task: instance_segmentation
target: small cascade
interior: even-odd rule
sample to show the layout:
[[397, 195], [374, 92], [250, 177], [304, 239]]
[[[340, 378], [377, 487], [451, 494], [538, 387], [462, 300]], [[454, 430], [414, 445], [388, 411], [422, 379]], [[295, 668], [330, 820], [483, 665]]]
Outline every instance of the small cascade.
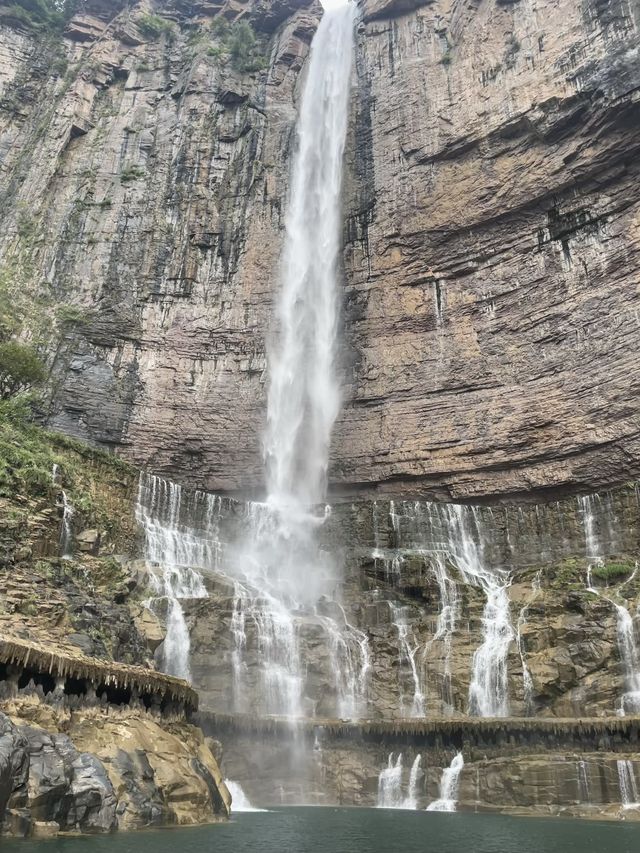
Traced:
[[73, 560], [73, 537], [72, 520], [75, 513], [74, 508], [69, 499], [66, 492], [62, 489], [63, 513], [59, 547], [62, 560]]
[[589, 780], [589, 770], [587, 762], [583, 760], [577, 761], [577, 774], [580, 802], [584, 804], [591, 804], [591, 792]]
[[424, 502], [405, 503], [399, 506], [391, 501], [389, 511], [394, 535], [395, 559], [402, 560], [405, 555], [428, 557], [440, 591], [441, 607], [434, 637], [424, 647], [421, 658], [424, 665], [435, 640], [443, 641], [445, 650], [443, 704], [445, 712], [450, 705], [449, 693], [451, 640], [458, 618], [458, 586], [448, 573], [448, 564], [456, 568], [463, 582], [482, 591], [486, 599], [482, 619], [482, 641], [474, 654], [469, 692], [469, 713], [479, 716], [509, 716], [508, 677], [508, 653], [516, 635], [511, 618], [509, 594], [511, 575], [506, 569], [490, 567], [484, 558], [486, 534], [477, 508], [459, 505]]
[[618, 646], [625, 671], [626, 691], [622, 697], [619, 712], [622, 716], [628, 713], [635, 714], [640, 713], [640, 655], [637, 643], [634, 621], [629, 611], [625, 606], [613, 602], [617, 615], [617, 632]]
[[414, 760], [410, 771], [408, 793], [402, 804], [402, 808], [408, 810], [417, 810], [417, 806], [419, 781], [421, 772], [421, 756], [419, 753]]
[[231, 807], [232, 813], [255, 812], [263, 812], [267, 810], [253, 807], [239, 783], [229, 780], [225, 780], [225, 784], [232, 798], [232, 805]]
[[443, 770], [440, 786], [440, 798], [429, 804], [426, 811], [456, 812], [460, 776], [464, 766], [464, 761], [462, 753], [460, 751], [453, 759], [450, 766]]
[[629, 760], [617, 760], [617, 766], [621, 803], [624, 810], [640, 808], [640, 798], [635, 777], [635, 771], [633, 762]]
[[335, 619], [320, 615], [318, 618], [329, 640], [328, 647], [331, 659], [331, 667], [334, 674], [337, 700], [337, 714], [342, 719], [357, 718], [363, 714], [366, 708], [368, 681], [371, 665], [369, 642], [365, 633], [348, 624], [345, 617], [339, 624]]
[[400, 752], [395, 760], [392, 752], [388, 759], [388, 765], [380, 772], [378, 780], [378, 791], [377, 808], [398, 809], [403, 808], [404, 799], [402, 789], [403, 756]]
[[[593, 584], [592, 567], [603, 564], [603, 547], [597, 534], [596, 521], [596, 506], [597, 494], [578, 497], [584, 530], [586, 555], [588, 560], [586, 587], [588, 591], [608, 601], [615, 608], [617, 619], [617, 638], [619, 651], [625, 672], [625, 692], [622, 696], [617, 713], [621, 716], [631, 713], [640, 713], [640, 653], [637, 642], [634, 620], [627, 607], [602, 594]], [[609, 522], [609, 537], [612, 541], [615, 537], [613, 525]], [[627, 582], [633, 580], [637, 571], [637, 567]]]
[[142, 473], [140, 477], [135, 516], [145, 533], [145, 555], [150, 571], [149, 576], [154, 594], [149, 603], [153, 609], [166, 608], [166, 635], [163, 647], [163, 668], [167, 673], [190, 680], [190, 639], [181, 600], [209, 597], [198, 569], [213, 569], [217, 566], [219, 542], [217, 537], [218, 509], [215, 496], [197, 492], [195, 500], [203, 502], [203, 531], [198, 532], [183, 521], [183, 491], [180, 485], [156, 476]]
[[[578, 506], [582, 517], [585, 537], [585, 550], [586, 556], [591, 565], [602, 563], [602, 557], [599, 539], [597, 534], [596, 519], [596, 495], [585, 495], [578, 497]], [[593, 586], [589, 580], [589, 587]]]
[[396, 605], [390, 602], [389, 606], [391, 610], [393, 624], [398, 634], [399, 648], [399, 662], [401, 666], [405, 661], [410, 668], [413, 684], [413, 694], [410, 706], [406, 709], [401, 686], [400, 695], [400, 703], [403, 716], [418, 717], [425, 717], [425, 695], [416, 661], [416, 657], [421, 645], [416, 641], [408, 619], [409, 608]]
[[541, 569], [537, 574], [532, 583], [532, 593], [529, 599], [522, 608], [519, 615], [516, 630], [516, 644], [518, 648], [520, 656], [523, 674], [523, 691], [525, 710], [528, 715], [533, 715], [535, 711], [533, 699], [534, 686], [531, 674], [526, 661], [526, 652], [522, 635], [522, 630], [527, 623], [527, 619], [529, 607], [537, 597], [541, 587]]
[[448, 544], [451, 556], [466, 582], [481, 588], [487, 598], [482, 618], [483, 641], [474, 654], [469, 692], [469, 712], [474, 715], [495, 717], [508, 716], [509, 708], [507, 659], [510, 645], [516, 639], [511, 620], [508, 590], [511, 581], [508, 572], [498, 569], [492, 570], [485, 566], [482, 556], [483, 546], [483, 533], [477, 510], [448, 504], [437, 507], [445, 519], [449, 538]]
[[[61, 489], [61, 493], [63, 508], [63, 515], [59, 541], [59, 551], [61, 559], [66, 560], [73, 560], [73, 538], [72, 521], [75, 511], [65, 491]], [[55, 462], [52, 467], [51, 476], [52, 485], [56, 486], [59, 485], [59, 466]]]

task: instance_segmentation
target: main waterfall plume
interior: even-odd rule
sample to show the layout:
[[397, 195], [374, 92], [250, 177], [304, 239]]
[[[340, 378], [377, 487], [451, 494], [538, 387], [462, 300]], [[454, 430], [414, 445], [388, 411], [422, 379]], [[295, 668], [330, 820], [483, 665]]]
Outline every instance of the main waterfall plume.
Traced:
[[[355, 6], [351, 3], [326, 11], [312, 43], [309, 67], [297, 127], [297, 143], [281, 270], [281, 284], [275, 308], [275, 330], [268, 351], [269, 380], [264, 452], [267, 496], [264, 504], [254, 504], [249, 514], [249, 537], [239, 556], [245, 577], [236, 589], [235, 622], [235, 668], [236, 694], [241, 697], [242, 655], [246, 644], [245, 615], [250, 615], [256, 627], [264, 668], [264, 710], [296, 717], [305, 712], [302, 706], [303, 679], [298, 648], [296, 620], [301, 609], [314, 610], [321, 597], [332, 599], [337, 580], [330, 559], [318, 549], [315, 533], [329, 511], [319, 507], [325, 499], [331, 431], [339, 410], [340, 393], [336, 373], [336, 341], [339, 313], [338, 261], [341, 244], [341, 191], [351, 74]], [[337, 654], [336, 685], [340, 713], [355, 713], [356, 693], [362, 693], [368, 658], [363, 635], [324, 613], [322, 623]], [[353, 666], [353, 654], [357, 654], [360, 666]]]

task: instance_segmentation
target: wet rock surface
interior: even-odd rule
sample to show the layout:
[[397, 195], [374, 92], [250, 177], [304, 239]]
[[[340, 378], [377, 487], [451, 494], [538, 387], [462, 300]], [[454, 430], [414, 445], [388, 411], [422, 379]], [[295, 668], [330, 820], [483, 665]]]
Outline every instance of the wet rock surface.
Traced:
[[[7, 834], [43, 836], [60, 832], [107, 833], [117, 829], [133, 829], [170, 824], [194, 824], [221, 819], [227, 815], [229, 799], [216, 762], [199, 730], [183, 722], [162, 722], [139, 712], [90, 710], [70, 712], [45, 707], [37, 698], [20, 698], [2, 704], [7, 714], [0, 712], [0, 825]], [[55, 732], [62, 727], [68, 734]]]

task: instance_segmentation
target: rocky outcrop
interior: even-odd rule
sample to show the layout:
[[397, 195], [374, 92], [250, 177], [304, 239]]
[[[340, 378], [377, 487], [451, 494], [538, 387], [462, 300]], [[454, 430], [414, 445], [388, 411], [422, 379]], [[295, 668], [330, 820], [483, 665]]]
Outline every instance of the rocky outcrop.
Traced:
[[[66, 832], [100, 833], [168, 824], [189, 824], [210, 822], [228, 815], [230, 800], [214, 758], [200, 731], [185, 723], [163, 724], [130, 711], [114, 713], [83, 711], [66, 715], [24, 698], [4, 706], [14, 720], [0, 712], [0, 831], [18, 835]], [[69, 734], [61, 734], [56, 730], [63, 727]]]

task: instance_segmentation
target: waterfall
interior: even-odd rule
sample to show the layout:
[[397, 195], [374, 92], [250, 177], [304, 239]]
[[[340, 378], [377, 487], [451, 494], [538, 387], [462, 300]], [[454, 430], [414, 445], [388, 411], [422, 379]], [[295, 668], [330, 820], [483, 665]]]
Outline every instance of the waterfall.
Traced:
[[145, 533], [145, 556], [149, 569], [149, 577], [154, 595], [148, 604], [155, 610], [163, 604], [166, 608], [166, 635], [163, 647], [163, 668], [167, 673], [190, 680], [190, 639], [181, 600], [207, 597], [202, 576], [196, 569], [212, 569], [217, 565], [219, 544], [216, 536], [218, 514], [217, 497], [196, 492], [196, 503], [200, 498], [204, 508], [204, 526], [209, 535], [204, 535], [183, 522], [183, 491], [180, 485], [156, 476], [142, 473], [140, 477], [136, 507], [136, 518]]
[[526, 661], [526, 651], [522, 634], [522, 630], [527, 623], [528, 611], [531, 604], [536, 599], [541, 588], [541, 575], [542, 569], [536, 575], [532, 583], [532, 594], [521, 610], [518, 619], [516, 630], [516, 643], [520, 656], [523, 674], [523, 693], [525, 709], [526, 713], [532, 715], [535, 713], [534, 701], [533, 702], [534, 686], [532, 677]]
[[[69, 560], [73, 559], [73, 540], [72, 519], [75, 511], [65, 491], [61, 490], [63, 506], [63, 515], [59, 541], [59, 551], [61, 559], [65, 560]], [[55, 462], [52, 467], [51, 476], [52, 484], [55, 486], [59, 484], [59, 466]]]
[[413, 810], [417, 809], [418, 786], [421, 770], [421, 756], [419, 753], [414, 760], [411, 768], [409, 780], [408, 794], [402, 804], [402, 809]]
[[[425, 695], [416, 661], [416, 657], [420, 647], [416, 641], [408, 621], [408, 607], [397, 606], [389, 602], [394, 626], [398, 634], [399, 648], [399, 663], [402, 664], [404, 660], [409, 666], [411, 673], [413, 685], [413, 696], [409, 710], [409, 717], [425, 717]], [[401, 689], [400, 701], [403, 714], [406, 711]]]
[[511, 618], [509, 594], [511, 575], [506, 569], [489, 567], [484, 559], [485, 533], [477, 508], [459, 505], [422, 502], [403, 504], [402, 511], [391, 501], [389, 512], [393, 530], [396, 559], [401, 562], [404, 556], [417, 555], [429, 558], [439, 588], [441, 604], [435, 635], [425, 646], [422, 653], [422, 663], [427, 660], [431, 646], [437, 640], [442, 640], [445, 650], [443, 703], [445, 710], [450, 710], [447, 694], [450, 677], [451, 640], [458, 618], [458, 584], [448, 575], [447, 564], [455, 567], [465, 583], [481, 590], [485, 597], [482, 619], [482, 641], [474, 653], [469, 694], [469, 713], [480, 716], [509, 716], [508, 675], [508, 654], [516, 635]]
[[232, 805], [231, 807], [232, 813], [251, 812], [263, 812], [267, 810], [253, 807], [239, 783], [229, 780], [225, 780], [225, 784], [232, 798]]
[[510, 577], [507, 571], [485, 567], [483, 556], [483, 532], [476, 509], [452, 504], [434, 505], [436, 513], [444, 519], [448, 538], [447, 545], [450, 557], [466, 582], [479, 587], [483, 592], [486, 598], [482, 621], [483, 640], [473, 655], [472, 675], [469, 691], [469, 710], [471, 714], [491, 717], [508, 716], [509, 708], [507, 659], [510, 645], [516, 639], [511, 620], [509, 594]]
[[387, 766], [380, 772], [378, 780], [378, 792], [377, 807], [381, 808], [398, 809], [403, 807], [404, 800], [402, 790], [403, 755], [400, 752], [395, 760], [392, 752], [389, 756]]
[[72, 521], [75, 511], [68, 497], [66, 492], [62, 489], [63, 515], [60, 539], [60, 555], [63, 560], [73, 560], [73, 538]]
[[[602, 562], [601, 548], [596, 528], [596, 518], [595, 501], [597, 496], [592, 495], [578, 496], [578, 505], [582, 516], [585, 539], [585, 547], [586, 555], [590, 562], [597, 564]], [[588, 586], [592, 587], [590, 581]]]
[[625, 606], [613, 602], [617, 615], [617, 633], [618, 645], [622, 661], [625, 669], [626, 689], [621, 701], [620, 712], [622, 716], [628, 712], [635, 714], [640, 712], [640, 655], [637, 644], [633, 617]]
[[454, 812], [456, 809], [460, 777], [464, 764], [463, 754], [459, 752], [453, 759], [450, 766], [443, 770], [440, 786], [440, 798], [434, 801], [427, 807], [427, 811], [433, 811]]
[[[617, 619], [617, 634], [618, 648], [625, 672], [625, 692], [622, 696], [618, 712], [623, 717], [627, 712], [640, 713], [640, 653], [638, 649], [633, 618], [627, 607], [600, 593], [593, 585], [592, 567], [603, 563], [603, 548], [597, 535], [595, 505], [597, 494], [578, 497], [578, 502], [583, 521], [586, 555], [589, 560], [587, 571], [587, 590], [609, 602], [615, 608]], [[634, 579], [637, 568], [627, 582]]]
[[591, 804], [591, 794], [589, 780], [589, 770], [587, 762], [581, 759], [577, 764], [577, 771], [580, 802], [586, 804]]
[[[335, 361], [339, 308], [338, 262], [341, 245], [341, 190], [351, 76], [355, 5], [351, 3], [325, 12], [313, 41], [297, 127], [297, 144], [282, 260], [281, 285], [275, 308], [275, 334], [268, 348], [269, 379], [264, 447], [267, 495], [265, 502], [251, 506], [247, 519], [247, 536], [238, 558], [248, 595], [237, 597], [235, 609], [236, 673], [242, 673], [243, 637], [241, 607], [249, 610], [258, 632], [264, 683], [264, 712], [296, 718], [305, 713], [303, 690], [304, 682], [299, 645], [299, 624], [302, 614], [316, 612], [320, 600], [331, 600], [338, 581], [336, 567], [318, 545], [316, 532], [329, 516], [329, 508], [322, 506], [325, 497], [331, 432], [341, 404]], [[355, 715], [360, 707], [370, 661], [363, 634], [348, 624], [323, 616], [321, 623], [327, 631], [334, 658], [338, 708]]]
[[636, 808], [640, 808], [640, 798], [635, 777], [635, 769], [632, 761], [628, 760], [617, 760], [617, 768], [621, 802], [624, 810]]

